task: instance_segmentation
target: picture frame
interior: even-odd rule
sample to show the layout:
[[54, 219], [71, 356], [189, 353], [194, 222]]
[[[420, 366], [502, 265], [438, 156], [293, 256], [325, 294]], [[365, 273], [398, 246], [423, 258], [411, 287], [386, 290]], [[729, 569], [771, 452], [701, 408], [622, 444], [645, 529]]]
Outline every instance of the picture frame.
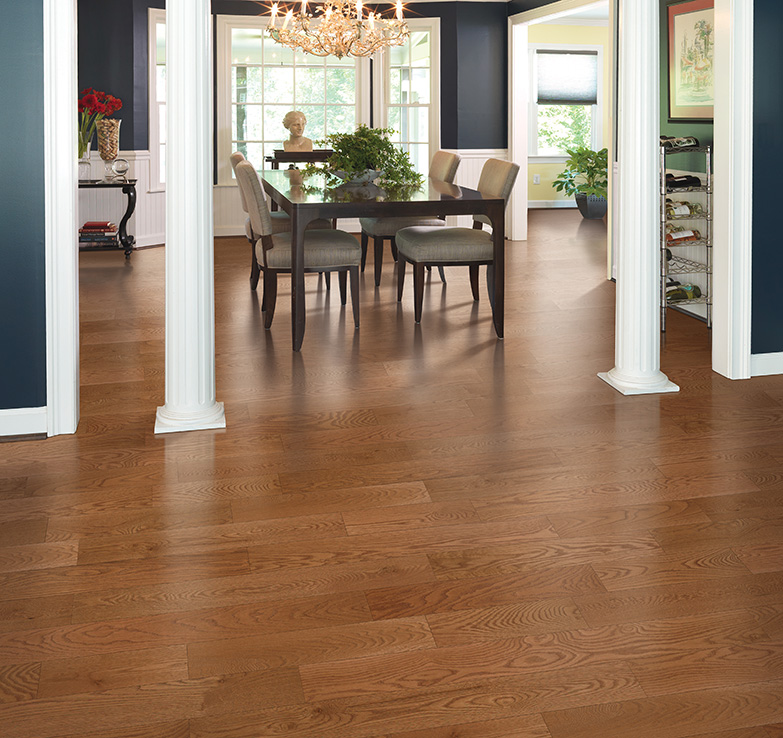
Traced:
[[714, 116], [714, 0], [686, 0], [667, 7], [668, 19], [668, 51], [669, 121], [687, 121], [710, 122]]

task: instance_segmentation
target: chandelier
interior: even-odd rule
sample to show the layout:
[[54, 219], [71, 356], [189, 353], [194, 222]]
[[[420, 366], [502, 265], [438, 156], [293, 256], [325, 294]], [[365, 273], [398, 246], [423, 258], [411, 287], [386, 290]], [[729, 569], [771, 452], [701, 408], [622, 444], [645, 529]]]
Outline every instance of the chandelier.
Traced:
[[[273, 40], [283, 45], [322, 57], [333, 55], [339, 58], [347, 56], [368, 56], [385, 46], [397, 46], [403, 44], [410, 33], [402, 14], [403, 8], [401, 0], [396, 1], [396, 14], [386, 19], [373, 10], [363, 15], [362, 0], [351, 3], [346, 0], [326, 0], [314, 10], [319, 17], [315, 18], [307, 11], [307, 0], [302, 0], [301, 9], [295, 13], [290, 7], [284, 14], [278, 10], [278, 3], [272, 4], [270, 21], [267, 31]], [[282, 20], [282, 25], [277, 27], [278, 13]]]

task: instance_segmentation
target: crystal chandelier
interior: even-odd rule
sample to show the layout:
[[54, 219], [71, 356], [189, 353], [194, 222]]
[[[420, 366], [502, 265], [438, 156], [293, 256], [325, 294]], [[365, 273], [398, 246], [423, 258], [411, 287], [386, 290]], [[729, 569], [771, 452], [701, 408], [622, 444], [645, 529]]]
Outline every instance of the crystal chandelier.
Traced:
[[[386, 19], [373, 10], [363, 16], [362, 0], [351, 3], [346, 0], [326, 0], [315, 9], [316, 19], [307, 10], [307, 0], [302, 0], [301, 9], [296, 13], [290, 8], [284, 13], [278, 10], [278, 3], [272, 4], [270, 21], [267, 31], [274, 41], [289, 47], [322, 57], [333, 55], [339, 58], [347, 56], [368, 56], [385, 46], [397, 46], [403, 44], [410, 33], [402, 14], [403, 8], [401, 0], [396, 1], [396, 14]], [[282, 20], [282, 27], [277, 25], [278, 13]]]

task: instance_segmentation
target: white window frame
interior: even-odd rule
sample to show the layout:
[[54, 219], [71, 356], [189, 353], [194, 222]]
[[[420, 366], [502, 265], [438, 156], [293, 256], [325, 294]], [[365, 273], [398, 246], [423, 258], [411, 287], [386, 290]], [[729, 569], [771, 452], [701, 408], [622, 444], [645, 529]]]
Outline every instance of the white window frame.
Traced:
[[166, 22], [166, 13], [165, 9], [148, 8], [148, 147], [150, 155], [149, 192], [165, 192], [165, 185], [160, 176], [160, 151], [161, 137], [159, 108], [160, 104], [157, 99], [157, 48], [156, 25]]
[[[237, 28], [249, 28], [265, 32], [269, 22], [268, 16], [252, 16], [218, 15], [216, 19], [217, 38], [216, 47], [217, 171], [217, 183], [222, 186], [236, 186], [229, 160], [232, 151], [231, 65], [232, 29]], [[370, 88], [369, 59], [357, 59], [356, 70], [356, 115], [357, 125], [364, 123], [369, 125], [370, 115]], [[252, 162], [259, 168], [265, 168], [265, 162]]]
[[[429, 152], [428, 161], [430, 161], [435, 152], [440, 149], [441, 134], [440, 115], [441, 111], [440, 98], [440, 18], [411, 18], [406, 20], [410, 31], [430, 31], [430, 86], [429, 121]], [[375, 127], [384, 128], [388, 127], [388, 110], [390, 106], [389, 81], [389, 51], [385, 49], [376, 56], [376, 61], [373, 65], [373, 119]]]
[[530, 91], [529, 120], [529, 145], [528, 158], [540, 163], [562, 163], [568, 158], [567, 154], [557, 155], [538, 155], [538, 115], [537, 92], [537, 50], [544, 50], [560, 51], [564, 53], [571, 51], [588, 51], [597, 52], [597, 103], [592, 106], [592, 138], [591, 145], [594, 150], [602, 149], [603, 135], [604, 94], [603, 85], [604, 68], [603, 53], [603, 47], [599, 45], [579, 44], [572, 44], [530, 43], [529, 47]]

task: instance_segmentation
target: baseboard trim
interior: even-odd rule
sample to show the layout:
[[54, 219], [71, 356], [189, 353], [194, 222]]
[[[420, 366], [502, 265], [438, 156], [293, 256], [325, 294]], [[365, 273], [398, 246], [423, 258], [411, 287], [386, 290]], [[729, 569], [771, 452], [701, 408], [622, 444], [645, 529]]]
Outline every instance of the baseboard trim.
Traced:
[[150, 234], [138, 239], [134, 245], [134, 248], [138, 249], [142, 249], [155, 246], [162, 246], [165, 242], [165, 233], [157, 233], [155, 234]]
[[766, 376], [770, 375], [783, 374], [783, 352], [775, 352], [777, 353], [757, 354], [751, 354], [751, 376]]
[[42, 406], [37, 408], [29, 408], [7, 409], [0, 410], [0, 436], [19, 436], [47, 434], [47, 408]]
[[532, 201], [528, 201], [528, 209], [576, 209], [576, 203], [572, 200], [538, 201]]

